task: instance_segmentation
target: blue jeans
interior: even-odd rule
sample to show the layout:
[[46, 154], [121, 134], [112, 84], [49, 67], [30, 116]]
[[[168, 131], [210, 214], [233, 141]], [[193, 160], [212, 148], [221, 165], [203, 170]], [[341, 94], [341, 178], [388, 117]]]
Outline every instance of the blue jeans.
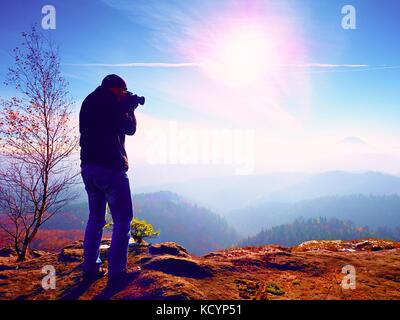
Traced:
[[110, 275], [115, 275], [123, 272], [127, 265], [128, 246], [130, 237], [130, 223], [133, 217], [133, 209], [128, 176], [124, 170], [112, 169], [90, 164], [84, 164], [81, 168], [81, 175], [88, 195], [89, 211], [89, 216], [85, 232], [84, 241], [84, 258], [83, 269], [87, 272], [94, 272], [98, 271], [101, 264], [99, 252], [103, 230], [105, 223], [106, 202], [108, 202], [113, 221], [113, 229], [111, 245], [108, 255], [108, 271]]

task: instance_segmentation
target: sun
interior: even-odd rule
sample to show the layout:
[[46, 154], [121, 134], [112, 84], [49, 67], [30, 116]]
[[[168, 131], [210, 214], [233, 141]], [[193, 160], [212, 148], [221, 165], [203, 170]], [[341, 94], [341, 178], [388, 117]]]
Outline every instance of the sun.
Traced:
[[276, 63], [274, 51], [274, 44], [270, 36], [263, 30], [252, 27], [240, 27], [221, 35], [215, 39], [207, 58], [206, 71], [213, 78], [221, 81], [226, 84], [237, 86], [251, 85], [262, 79], [266, 73], [267, 69]]

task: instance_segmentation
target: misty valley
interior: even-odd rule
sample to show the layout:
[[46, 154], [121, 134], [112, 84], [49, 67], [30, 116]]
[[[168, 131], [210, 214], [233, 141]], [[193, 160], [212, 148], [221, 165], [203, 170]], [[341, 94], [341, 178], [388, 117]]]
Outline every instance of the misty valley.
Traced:
[[[374, 237], [395, 240], [400, 240], [400, 197], [396, 192], [400, 187], [400, 178], [393, 176], [374, 173], [361, 174], [338, 172], [329, 172], [301, 179], [285, 177], [289, 182], [282, 188], [282, 180], [275, 177], [276, 187], [281, 189], [276, 192], [271, 184], [267, 186], [264, 199], [259, 198], [251, 204], [235, 210], [225, 210], [222, 215], [218, 209], [210, 209], [209, 207], [222, 207], [222, 201], [214, 201], [216, 193], [227, 202], [241, 197], [242, 202], [246, 201], [246, 186], [238, 176], [239, 184], [232, 183], [234, 178], [221, 178], [219, 183], [210, 184], [208, 180], [198, 181], [192, 193], [189, 187], [178, 184], [169, 187], [176, 192], [166, 191], [158, 191], [135, 194], [133, 199], [136, 217], [147, 221], [160, 231], [160, 236], [148, 241], [153, 242], [173, 241], [181, 244], [193, 254], [201, 255], [214, 250], [235, 246], [276, 244], [288, 246], [297, 245], [305, 241], [318, 239], [345, 240]], [[39, 248], [57, 250], [69, 241], [81, 239], [89, 210], [86, 202], [79, 202], [70, 205], [60, 214], [46, 224], [35, 243]], [[263, 184], [273, 181], [269, 175], [262, 178], [258, 177], [259, 183], [253, 187], [262, 189]], [[204, 185], [204, 192], [199, 192], [200, 185]], [[185, 188], [184, 194], [176, 193]], [[230, 208], [231, 204], [226, 202], [226, 208]], [[213, 184], [218, 190], [213, 191]], [[225, 183], [226, 193], [222, 187]], [[288, 201], [284, 201], [286, 194]], [[54, 241], [47, 241], [51, 237]]]

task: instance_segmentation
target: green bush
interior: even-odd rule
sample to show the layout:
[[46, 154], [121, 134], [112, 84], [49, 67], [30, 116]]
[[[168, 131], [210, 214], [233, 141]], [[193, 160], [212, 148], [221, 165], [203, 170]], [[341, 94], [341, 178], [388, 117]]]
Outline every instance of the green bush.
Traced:
[[[154, 230], [153, 226], [145, 220], [141, 220], [136, 218], [133, 218], [130, 224], [130, 228], [131, 236], [136, 242], [141, 243], [142, 243], [145, 238], [150, 238], [155, 237], [160, 235], [160, 231], [159, 230], [155, 231]], [[106, 223], [104, 227], [106, 229], [110, 230], [112, 227], [113, 223], [111, 213], [109, 207], [107, 203], [106, 212]]]
[[270, 282], [271, 283], [266, 283], [265, 291], [272, 294], [277, 295], [281, 295], [285, 294], [284, 290], [278, 285]]
[[108, 204], [107, 202], [106, 209], [106, 213], [105, 217], [106, 223], [104, 227], [105, 229], [110, 230], [112, 227], [113, 223], [110, 209]]
[[160, 231], [159, 230], [155, 231], [154, 230], [153, 226], [149, 223], [146, 222], [146, 220], [140, 220], [136, 218], [133, 218], [131, 222], [131, 235], [133, 239], [139, 243], [142, 243], [143, 239], [146, 238], [150, 238], [155, 237], [160, 235]]

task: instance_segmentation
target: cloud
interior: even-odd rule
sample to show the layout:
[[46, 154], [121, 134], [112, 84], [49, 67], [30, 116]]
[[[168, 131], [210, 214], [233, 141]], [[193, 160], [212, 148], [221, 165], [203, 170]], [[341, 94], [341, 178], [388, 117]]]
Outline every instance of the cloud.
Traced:
[[[154, 62], [131, 62], [127, 63], [71, 63], [63, 64], [68, 66], [91, 67], [114, 67], [139, 68], [143, 67], [152, 68], [183, 68], [202, 67], [211, 64], [204, 62], [188, 62], [176, 63]], [[271, 67], [283, 67], [306, 68], [366, 68], [370, 65], [360, 64], [332, 64], [310, 63], [304, 64], [278, 64], [268, 65]], [[380, 67], [383, 68], [390, 68], [388, 67]]]
[[[336, 70], [329, 70], [315, 71], [311, 71], [307, 73], [341, 73], [356, 72], [360, 72], [373, 71], [389, 69], [400, 69], [400, 66], [371, 66], [365, 65], [367, 66], [359, 65], [354, 65], [357, 67], [350, 67], [352, 65], [347, 65], [350, 69]], [[340, 65], [343, 67], [346, 66], [346, 65]]]
[[302, 67], [308, 67], [327, 68], [340, 68], [345, 67], [352, 68], [369, 67], [368, 65], [362, 64], [327, 64], [313, 63], [309, 63], [307, 64], [303, 64], [293, 65], [291, 66]]
[[353, 136], [347, 136], [349, 137], [345, 137], [341, 142], [345, 144], [355, 145], [364, 146], [368, 146], [368, 143], [361, 139], [361, 138]]
[[[279, 64], [265, 65], [272, 69], [286, 68], [287, 69], [300, 69], [305, 74], [336, 73], [366, 72], [375, 71], [400, 69], [400, 66], [392, 65], [394, 66], [373, 66], [366, 64], [333, 64], [311, 63], [306, 63], [302, 64]], [[216, 66], [218, 63], [196, 62], [183, 62], [179, 63], [157, 62], [129, 62], [127, 63], [70, 63], [62, 64], [65, 66], [94, 68], [98, 67], [115, 68], [162, 68], [166, 69], [203, 68], [212, 65]], [[71, 77], [75, 78], [72, 74]]]
[[89, 67], [115, 67], [119, 68], [121, 67], [132, 68], [136, 67], [135, 68], [139, 67], [140, 68], [144, 67], [151, 68], [185, 68], [200, 67], [205, 65], [205, 63], [194, 62], [184, 63], [172, 63], [152, 62], [148, 63], [138, 62], [132, 62], [130, 63], [122, 63], [118, 64], [114, 63], [95, 63], [67, 64], [63, 64], [66, 65], [70, 66]]

